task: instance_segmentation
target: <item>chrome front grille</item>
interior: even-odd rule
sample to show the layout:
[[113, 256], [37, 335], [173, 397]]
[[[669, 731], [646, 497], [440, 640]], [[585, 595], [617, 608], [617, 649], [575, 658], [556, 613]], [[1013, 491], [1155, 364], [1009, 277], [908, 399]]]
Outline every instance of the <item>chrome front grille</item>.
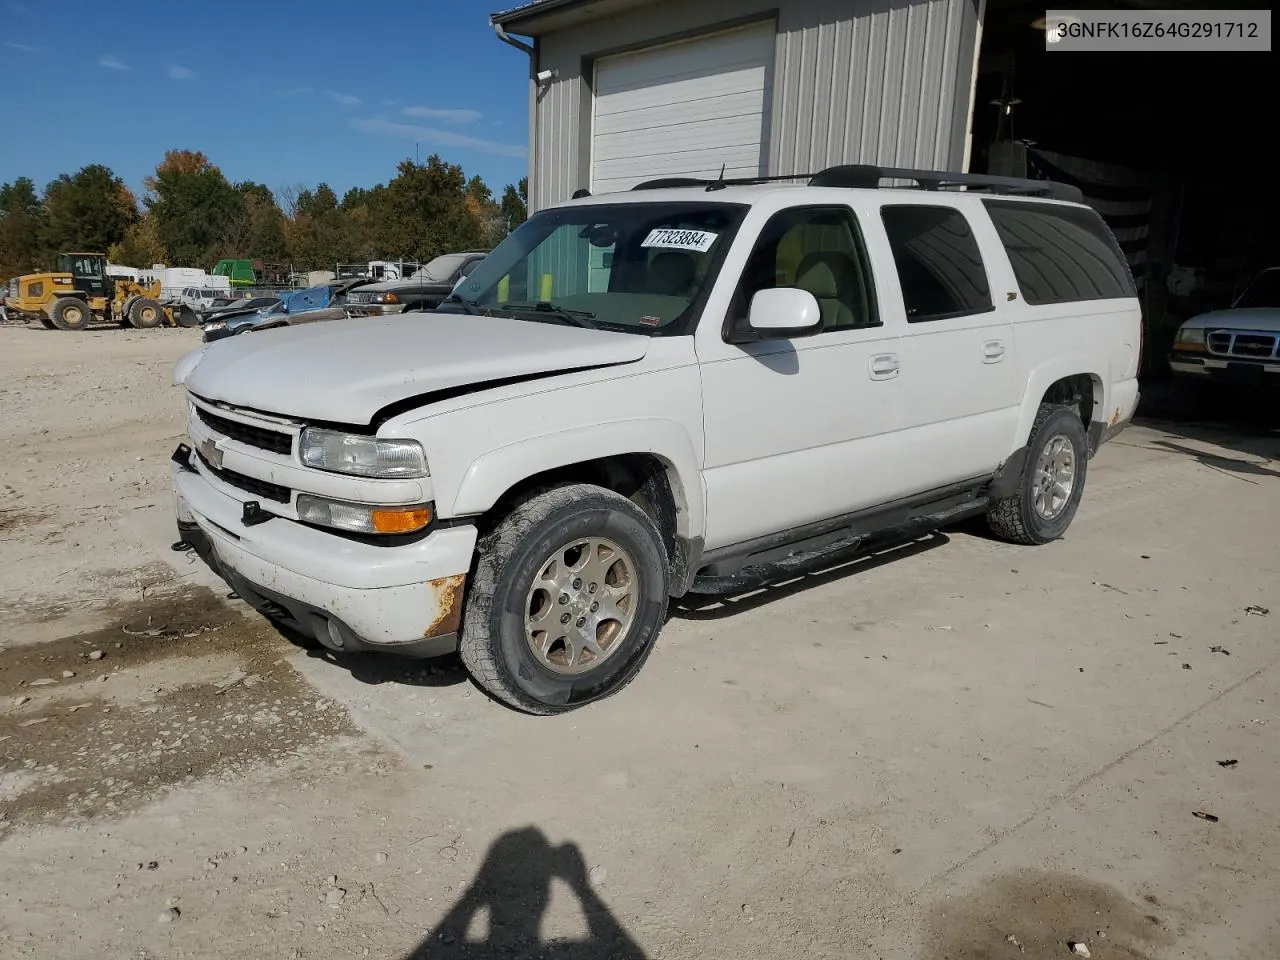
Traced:
[[206, 470], [221, 481], [253, 495], [281, 503], [290, 503], [292, 491], [288, 487], [255, 478], [230, 470], [215, 466], [198, 450], [197, 455]]
[[253, 426], [213, 414], [203, 408], [197, 407], [197, 416], [210, 428], [227, 437], [261, 449], [280, 454], [289, 454], [292, 449], [292, 437], [288, 434], [268, 429]]
[[1213, 330], [1207, 334], [1206, 340], [1209, 351], [1212, 355], [1253, 360], [1267, 360], [1280, 359], [1280, 334], [1267, 332], [1251, 331]]

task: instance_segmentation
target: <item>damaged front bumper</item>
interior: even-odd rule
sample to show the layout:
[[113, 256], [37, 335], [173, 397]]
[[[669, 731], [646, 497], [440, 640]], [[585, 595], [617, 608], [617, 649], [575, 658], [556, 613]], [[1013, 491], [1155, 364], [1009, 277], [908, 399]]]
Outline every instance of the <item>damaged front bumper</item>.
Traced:
[[175, 451], [171, 468], [179, 541], [191, 547], [242, 599], [266, 616], [313, 638], [324, 647], [340, 651], [381, 651], [409, 657], [433, 657], [456, 651], [467, 576], [475, 546], [476, 530], [471, 526], [455, 526], [433, 531], [419, 541], [393, 546], [370, 544], [323, 531], [283, 517], [257, 513], [247, 504], [218, 490], [191, 463], [191, 450], [184, 443]]

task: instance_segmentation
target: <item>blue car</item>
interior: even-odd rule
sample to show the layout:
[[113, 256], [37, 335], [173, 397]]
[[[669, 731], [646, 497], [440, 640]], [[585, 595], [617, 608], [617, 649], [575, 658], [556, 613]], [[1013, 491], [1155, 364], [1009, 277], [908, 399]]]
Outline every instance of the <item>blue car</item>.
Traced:
[[347, 315], [344, 306], [347, 294], [351, 289], [374, 282], [370, 280], [361, 279], [329, 284], [282, 294], [279, 302], [258, 311], [207, 324], [203, 328], [205, 342], [211, 342], [250, 331], [289, 325], [293, 323], [337, 319]]

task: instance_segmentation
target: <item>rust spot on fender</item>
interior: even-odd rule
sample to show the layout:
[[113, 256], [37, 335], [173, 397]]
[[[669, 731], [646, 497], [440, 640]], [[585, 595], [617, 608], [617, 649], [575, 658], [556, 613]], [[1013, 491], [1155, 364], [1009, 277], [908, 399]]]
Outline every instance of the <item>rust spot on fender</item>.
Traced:
[[434, 638], [456, 633], [460, 626], [463, 608], [463, 592], [466, 580], [465, 575], [457, 575], [430, 581], [428, 585], [434, 590], [436, 597], [436, 616], [423, 633], [424, 638]]
[[1117, 407], [1110, 421], [1110, 426], [1116, 426], [1121, 420], [1122, 415], [1121, 408]]

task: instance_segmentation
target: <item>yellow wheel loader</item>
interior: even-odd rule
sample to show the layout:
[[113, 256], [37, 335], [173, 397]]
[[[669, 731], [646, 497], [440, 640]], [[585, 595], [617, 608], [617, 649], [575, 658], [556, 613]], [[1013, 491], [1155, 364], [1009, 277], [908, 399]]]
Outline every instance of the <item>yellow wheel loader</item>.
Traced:
[[11, 281], [4, 305], [9, 316], [38, 321], [48, 328], [64, 330], [83, 330], [96, 321], [145, 329], [163, 325], [192, 325], [188, 318], [161, 304], [161, 286], [158, 280], [146, 285], [130, 279], [109, 277], [106, 273], [107, 255], [100, 253], [68, 253], [57, 256], [55, 271], [21, 276]]

